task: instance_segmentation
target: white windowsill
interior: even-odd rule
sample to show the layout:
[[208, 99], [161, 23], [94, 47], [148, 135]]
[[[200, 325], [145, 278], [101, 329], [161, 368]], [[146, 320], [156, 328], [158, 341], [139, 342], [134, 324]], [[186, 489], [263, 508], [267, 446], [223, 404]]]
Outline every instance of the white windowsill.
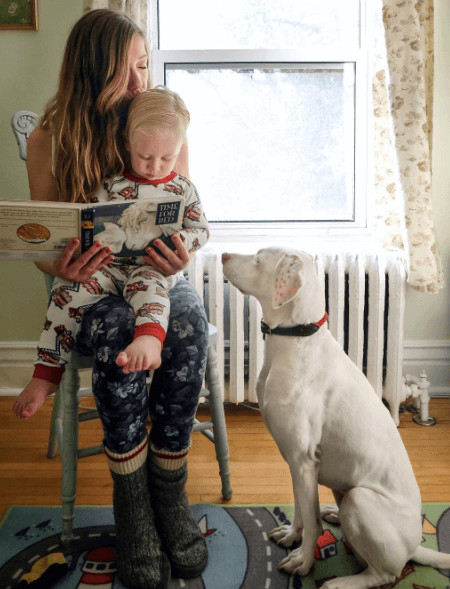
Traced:
[[210, 239], [202, 251], [219, 253], [224, 252], [254, 253], [261, 248], [273, 246], [303, 250], [310, 253], [327, 252], [337, 252], [374, 254], [383, 251], [370, 231], [365, 228], [348, 230], [348, 228], [305, 228], [293, 230], [285, 230], [281, 235], [279, 229], [270, 232], [266, 231], [258, 233], [255, 229], [249, 230], [242, 226], [239, 232], [235, 229], [228, 231], [222, 228], [216, 228], [211, 223], [210, 228], [211, 235]]

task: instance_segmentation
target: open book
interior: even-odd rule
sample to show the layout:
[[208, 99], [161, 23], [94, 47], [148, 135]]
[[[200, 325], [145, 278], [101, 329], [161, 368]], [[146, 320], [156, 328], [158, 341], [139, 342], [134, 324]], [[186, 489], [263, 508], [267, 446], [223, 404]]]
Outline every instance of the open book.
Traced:
[[72, 237], [79, 237], [81, 242], [79, 253], [85, 251], [97, 240], [102, 242], [103, 246], [109, 246], [115, 256], [145, 256], [145, 249], [155, 238], [159, 238], [169, 245], [173, 245], [165, 237], [181, 231], [183, 219], [182, 198], [171, 193], [170, 197], [95, 204], [61, 203], [42, 201], [0, 201], [0, 260], [47, 260], [56, 259]]

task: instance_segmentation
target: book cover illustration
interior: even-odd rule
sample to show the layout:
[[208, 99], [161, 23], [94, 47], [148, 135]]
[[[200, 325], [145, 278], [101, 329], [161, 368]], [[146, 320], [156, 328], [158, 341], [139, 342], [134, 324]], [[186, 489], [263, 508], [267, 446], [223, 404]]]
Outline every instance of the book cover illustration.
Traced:
[[41, 201], [0, 201], [0, 259], [7, 260], [30, 259], [35, 260], [56, 259], [68, 244], [69, 238], [80, 235], [80, 212], [79, 207], [68, 206], [64, 207], [59, 203], [45, 203]]
[[171, 197], [170, 199], [157, 201], [145, 200], [127, 203], [99, 205], [83, 210], [82, 215], [82, 251], [86, 250], [97, 240], [102, 242], [103, 246], [109, 246], [113, 254], [126, 257], [133, 256], [141, 256], [146, 254], [145, 250], [155, 238], [164, 238], [180, 231], [182, 224], [183, 216], [180, 212], [181, 206], [181, 197]]
[[56, 259], [72, 237], [78, 236], [82, 244], [78, 253], [86, 250], [97, 240], [110, 247], [114, 255], [128, 257], [145, 255], [145, 248], [156, 238], [162, 239], [169, 247], [173, 244], [168, 236], [181, 231], [184, 211], [181, 197], [173, 194], [168, 198], [146, 199], [130, 202], [111, 203], [88, 205], [73, 203], [53, 203], [42, 201], [0, 201], [0, 259], [6, 260], [25, 259], [37, 260]]

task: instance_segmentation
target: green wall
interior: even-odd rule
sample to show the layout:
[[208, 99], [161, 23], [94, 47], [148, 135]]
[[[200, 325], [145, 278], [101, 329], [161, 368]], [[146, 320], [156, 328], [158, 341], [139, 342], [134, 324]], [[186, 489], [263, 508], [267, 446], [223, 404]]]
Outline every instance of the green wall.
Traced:
[[[0, 198], [27, 199], [28, 193], [25, 165], [20, 159], [10, 125], [11, 114], [20, 109], [28, 109], [42, 114], [43, 105], [54, 93], [63, 49], [68, 32], [75, 21], [81, 16], [83, 9], [83, 0], [40, 0], [39, 5], [39, 31], [0, 31], [0, 65], [1, 81], [0, 108], [0, 143], [1, 147], [0, 168], [2, 185]], [[450, 75], [450, 31], [447, 24], [450, 20], [450, 4], [445, 0], [435, 0], [436, 24], [435, 85], [433, 183], [433, 198], [436, 216], [436, 228], [447, 281], [450, 264], [449, 212], [450, 168], [448, 157], [450, 150]], [[43, 277], [31, 262], [1, 262], [3, 280], [0, 286], [0, 342], [15, 341], [36, 341], [39, 335], [45, 310], [45, 291]], [[450, 298], [446, 288], [437, 295], [424, 295], [408, 289], [405, 328], [406, 339], [450, 339]]]
[[[0, 105], [0, 143], [1, 147], [0, 170], [2, 180], [0, 199], [28, 199], [29, 195], [25, 164], [19, 157], [18, 150], [9, 120], [16, 110], [29, 110], [41, 114], [46, 101], [54, 94], [60, 65], [68, 33], [74, 23], [83, 14], [83, 0], [40, 0], [39, 5], [39, 31], [0, 31], [0, 76], [1, 82]], [[3, 280], [0, 284], [0, 341], [35, 341], [39, 337], [46, 306], [45, 285], [41, 274], [31, 262], [0, 262]]]

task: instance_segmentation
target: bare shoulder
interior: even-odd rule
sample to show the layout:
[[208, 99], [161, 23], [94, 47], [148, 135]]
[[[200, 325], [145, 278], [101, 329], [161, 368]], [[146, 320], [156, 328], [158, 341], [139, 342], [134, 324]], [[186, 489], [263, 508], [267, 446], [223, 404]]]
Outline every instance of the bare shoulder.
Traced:
[[50, 132], [45, 130], [40, 127], [36, 127], [31, 133], [27, 142], [28, 147], [34, 149], [34, 148], [38, 149], [39, 148], [44, 149], [46, 148], [51, 150], [51, 146], [52, 136]]
[[27, 169], [30, 191], [31, 200], [57, 200], [57, 192], [55, 179], [52, 173], [52, 137], [51, 133], [38, 127], [31, 133], [27, 143]]
[[185, 178], [189, 179], [189, 157], [188, 144], [185, 142], [182, 146], [174, 167], [174, 171], [178, 174], [185, 177]]

